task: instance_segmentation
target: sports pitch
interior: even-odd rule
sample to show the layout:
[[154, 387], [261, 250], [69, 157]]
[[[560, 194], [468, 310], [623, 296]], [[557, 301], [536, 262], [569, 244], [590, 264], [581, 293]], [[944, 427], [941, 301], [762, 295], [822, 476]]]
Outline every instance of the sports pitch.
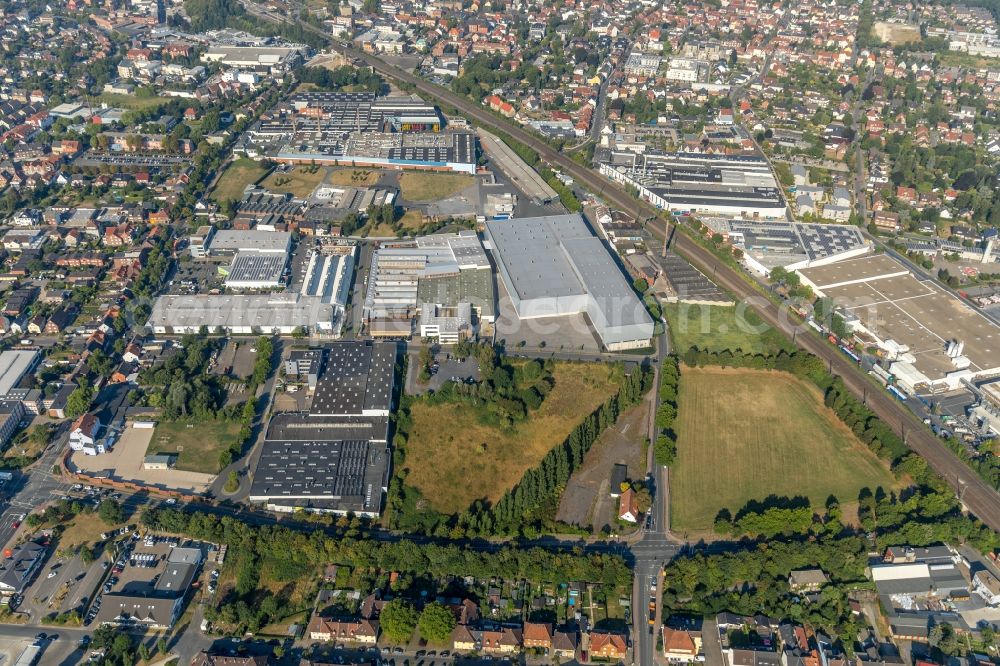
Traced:
[[822, 508], [831, 494], [843, 504], [855, 501], [862, 487], [891, 489], [897, 483], [886, 464], [871, 452], [822, 403], [820, 391], [787, 373], [738, 369], [706, 368], [682, 368], [678, 412], [678, 458], [670, 473], [671, 529], [678, 531], [711, 530], [717, 513], [725, 507], [735, 515], [749, 500], [763, 500], [768, 496], [807, 496], [815, 507]]

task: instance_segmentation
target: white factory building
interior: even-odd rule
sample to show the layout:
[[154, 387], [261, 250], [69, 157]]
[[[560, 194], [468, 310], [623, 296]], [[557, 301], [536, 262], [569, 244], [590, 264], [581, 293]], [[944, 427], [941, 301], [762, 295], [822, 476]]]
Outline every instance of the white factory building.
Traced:
[[199, 332], [203, 327], [211, 334], [222, 332], [239, 335], [267, 334], [290, 335], [298, 329], [310, 333], [336, 335], [340, 329], [353, 275], [356, 246], [336, 246], [315, 251], [310, 257], [302, 287], [298, 292], [286, 291], [260, 294], [184, 295], [165, 295], [157, 298], [147, 326], [158, 335], [180, 335]]
[[588, 228], [580, 215], [572, 214], [487, 222], [486, 233], [505, 288], [520, 319], [586, 314], [602, 344], [609, 350], [649, 347], [654, 327], [653, 321], [603, 244]]

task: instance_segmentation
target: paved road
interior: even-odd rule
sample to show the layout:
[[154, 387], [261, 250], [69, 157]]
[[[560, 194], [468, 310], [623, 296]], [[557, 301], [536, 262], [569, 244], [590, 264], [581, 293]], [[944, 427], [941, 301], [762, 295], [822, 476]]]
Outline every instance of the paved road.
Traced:
[[[251, 430], [250, 438], [253, 443], [250, 449], [240, 456], [228, 466], [219, 472], [209, 491], [214, 497], [228, 497], [235, 500], [245, 499], [249, 494], [251, 478], [250, 473], [255, 467], [261, 452], [261, 445], [265, 437], [269, 411], [274, 397], [274, 386], [284, 360], [290, 350], [290, 345], [286, 345], [281, 338], [272, 337], [273, 349], [271, 362], [272, 368], [267, 378], [258, 390], [254, 400], [264, 403], [258, 406], [255, 418]], [[227, 493], [224, 488], [229, 476], [230, 472], [236, 472], [240, 480], [239, 490], [232, 494]]]
[[10, 483], [9, 489], [4, 491], [14, 493], [0, 514], [0, 544], [7, 544], [15, 534], [16, 530], [13, 525], [23, 514], [27, 514], [54, 498], [65, 494], [70, 486], [59, 477], [52, 474], [52, 469], [56, 464], [60, 453], [68, 440], [65, 424], [57, 430], [53, 437], [53, 441], [37, 462], [14, 478]]

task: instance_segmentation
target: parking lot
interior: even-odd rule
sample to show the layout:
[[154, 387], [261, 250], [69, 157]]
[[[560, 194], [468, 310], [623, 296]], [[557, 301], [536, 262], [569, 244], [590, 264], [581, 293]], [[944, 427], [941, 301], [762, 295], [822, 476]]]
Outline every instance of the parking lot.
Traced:
[[34, 582], [26, 591], [21, 605], [17, 610], [30, 613], [33, 621], [40, 621], [44, 616], [78, 610], [92, 599], [102, 576], [101, 565], [85, 565], [80, 556], [67, 557], [52, 556], [38, 573]]
[[117, 481], [134, 482], [168, 491], [177, 491], [195, 493], [204, 493], [215, 479], [215, 475], [177, 469], [145, 469], [144, 459], [156, 430], [149, 428], [128, 427], [123, 431], [117, 444], [112, 450], [99, 456], [88, 456], [81, 452], [74, 452], [69, 461], [70, 469], [81, 470], [90, 475], [103, 476]]
[[256, 351], [254, 347], [254, 341], [228, 339], [211, 369], [212, 374], [225, 375], [241, 378], [249, 377], [252, 373], [256, 360]]
[[[73, 637], [60, 635], [58, 631], [51, 631], [39, 632], [39, 638], [34, 637], [6, 636], [0, 637], [0, 665], [14, 664], [25, 649], [36, 642], [43, 648], [40, 659], [35, 663], [59, 665], [63, 664], [76, 663], [76, 659], [69, 659], [76, 651], [78, 656], [82, 657], [82, 652], [77, 652], [77, 642]], [[47, 636], [44, 640], [40, 638], [42, 632]]]
[[498, 315], [495, 325], [495, 336], [498, 342], [504, 342], [508, 353], [515, 354], [520, 346], [531, 350], [544, 348], [553, 351], [565, 350], [570, 351], [578, 350], [592, 353], [601, 351], [601, 346], [584, 313], [569, 315], [520, 319], [502, 281], [498, 281]]
[[450, 357], [449, 352], [443, 351], [435, 355], [434, 362], [431, 367], [431, 379], [425, 384], [419, 382], [419, 353], [412, 353], [408, 364], [407, 385], [406, 389], [408, 394], [415, 395], [431, 390], [438, 391], [445, 382], [450, 380], [464, 382], [472, 381], [476, 382], [480, 380], [480, 375], [477, 362], [471, 357], [463, 361]]

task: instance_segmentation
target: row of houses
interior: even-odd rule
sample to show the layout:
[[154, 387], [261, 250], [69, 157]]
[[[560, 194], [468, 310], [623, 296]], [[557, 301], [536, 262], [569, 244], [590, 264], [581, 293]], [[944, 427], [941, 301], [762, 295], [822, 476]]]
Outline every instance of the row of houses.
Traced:
[[[455, 615], [457, 623], [451, 635], [451, 648], [457, 652], [474, 652], [499, 655], [513, 655], [525, 650], [537, 651], [563, 659], [573, 659], [581, 648], [592, 658], [613, 660], [625, 658], [629, 649], [627, 635], [605, 631], [580, 632], [576, 627], [555, 628], [551, 623], [527, 622], [520, 624], [501, 624], [480, 622], [477, 604], [469, 600], [448, 605]], [[315, 641], [340, 642], [364, 645], [376, 645], [379, 635], [378, 614], [384, 602], [370, 598], [362, 606], [360, 618], [343, 619], [313, 615], [307, 630], [309, 638]]]

